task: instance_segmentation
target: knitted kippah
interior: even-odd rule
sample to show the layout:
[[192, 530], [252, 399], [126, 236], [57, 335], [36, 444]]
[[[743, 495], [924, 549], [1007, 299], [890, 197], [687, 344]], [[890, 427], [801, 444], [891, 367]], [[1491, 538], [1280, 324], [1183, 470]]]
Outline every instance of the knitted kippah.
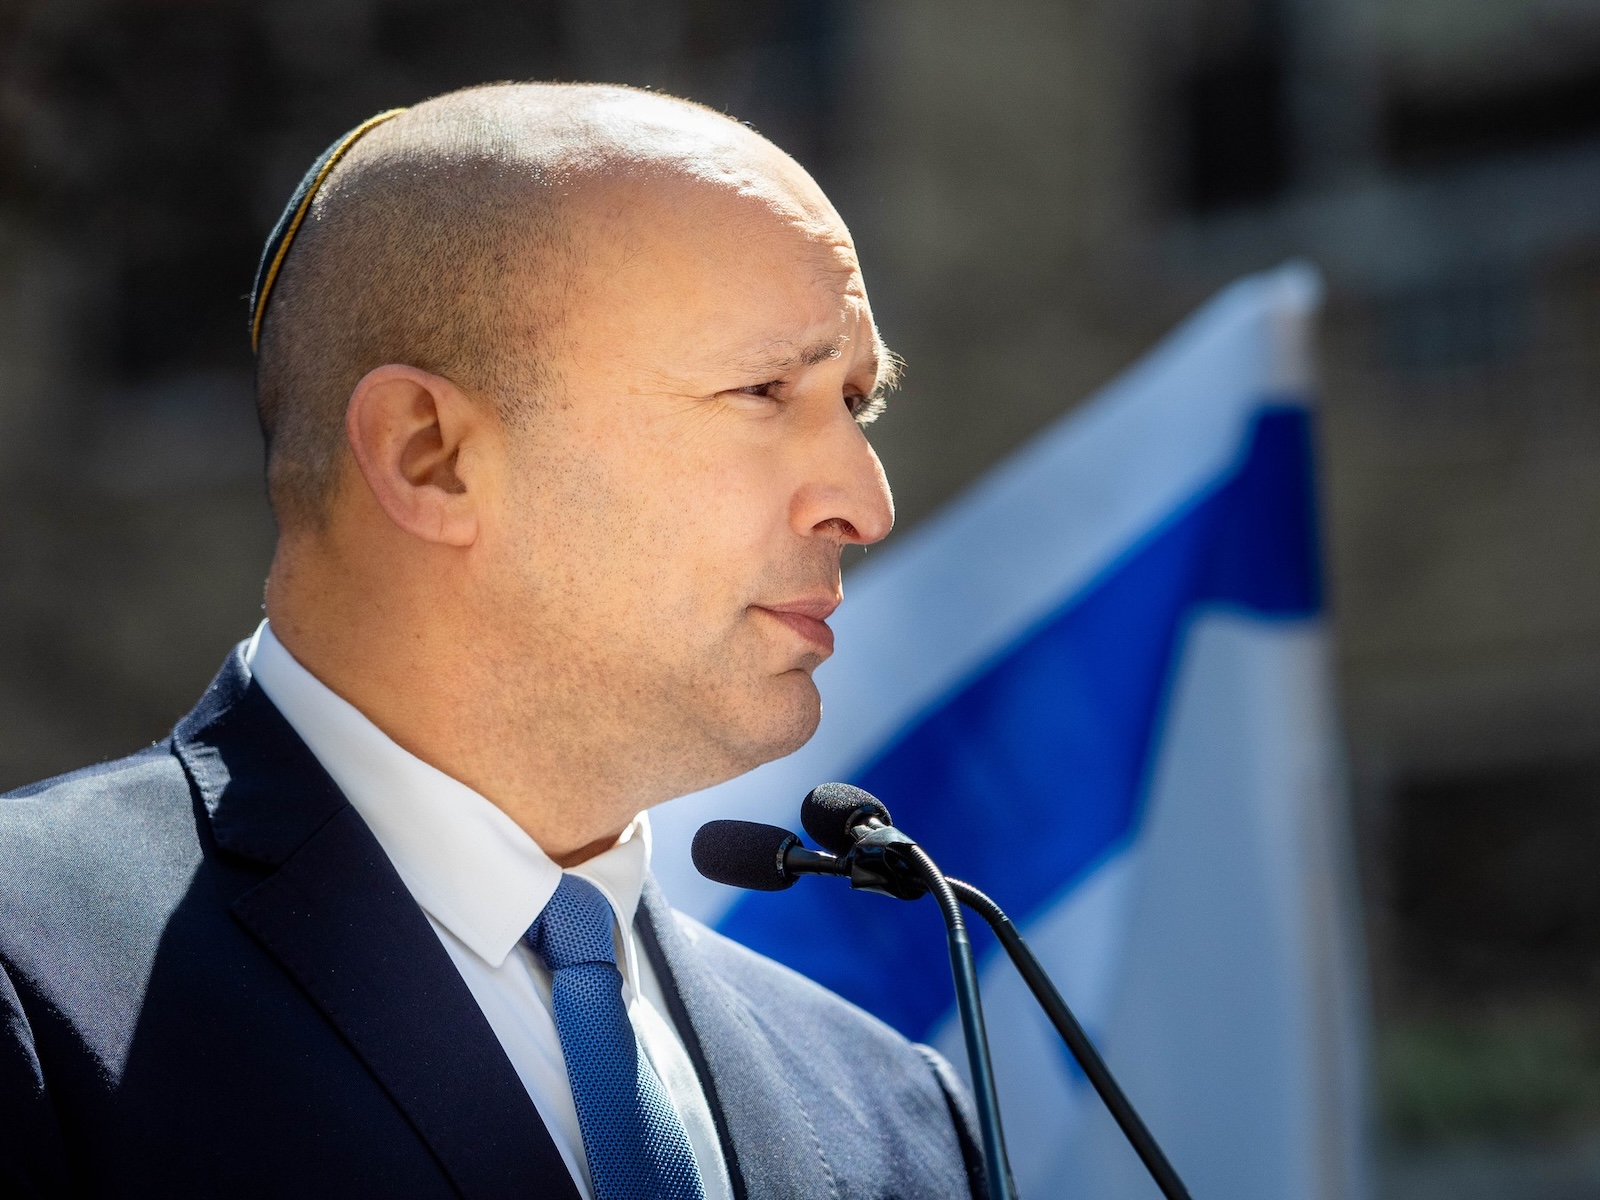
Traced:
[[354, 143], [374, 127], [404, 112], [405, 108], [396, 108], [378, 114], [366, 120], [340, 138], [315, 161], [297, 186], [266, 242], [252, 287], [250, 336], [252, 352], [258, 351], [261, 330], [271, 291], [294, 239], [317, 192], [333, 169]]

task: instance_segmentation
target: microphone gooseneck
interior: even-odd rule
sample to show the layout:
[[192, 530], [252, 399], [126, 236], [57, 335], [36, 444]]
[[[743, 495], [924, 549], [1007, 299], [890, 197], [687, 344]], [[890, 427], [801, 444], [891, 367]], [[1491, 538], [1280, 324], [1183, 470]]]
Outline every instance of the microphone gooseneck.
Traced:
[[807, 795], [802, 805], [802, 824], [820, 845], [839, 854], [841, 864], [847, 867], [853, 888], [876, 891], [902, 899], [916, 899], [930, 891], [936, 896], [946, 927], [953, 982], [971, 1075], [983, 1149], [989, 1200], [1014, 1200], [1015, 1191], [1004, 1141], [998, 1097], [983, 1015], [975, 959], [958, 900], [931, 857], [907, 835], [893, 827], [887, 806], [864, 789], [837, 782], [819, 785]]
[[966, 882], [946, 876], [945, 881], [954, 896], [986, 920], [1030, 990], [1055, 1027], [1166, 1200], [1191, 1200], [1190, 1194], [1155, 1139], [1115, 1079], [1073, 1013], [1009, 917], [989, 896]]
[[913, 842], [904, 853], [916, 865], [939, 904], [946, 926], [955, 990], [972, 1080], [983, 1145], [989, 1197], [993, 1200], [1016, 1200], [1001, 1122], [998, 1095], [987, 1038], [974, 955], [956, 894], [929, 855]]

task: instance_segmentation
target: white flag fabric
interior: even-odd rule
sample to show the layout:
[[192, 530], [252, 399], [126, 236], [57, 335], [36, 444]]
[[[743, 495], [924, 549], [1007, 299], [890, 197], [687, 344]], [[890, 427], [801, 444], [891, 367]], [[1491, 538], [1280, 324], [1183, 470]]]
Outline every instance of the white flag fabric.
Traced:
[[[815, 674], [825, 712], [816, 737], [798, 753], [654, 813], [656, 874], [677, 906], [823, 983], [965, 1067], [939, 916], [931, 901], [909, 905], [815, 878], [782, 893], [740, 893], [700, 879], [689, 865], [688, 842], [703, 820], [729, 816], [796, 827], [800, 798], [819, 781], [853, 781], [877, 795], [945, 870], [990, 892], [1023, 930], [1198, 1200], [1358, 1200], [1365, 1195], [1365, 1053], [1361, 979], [1343, 850], [1341, 786], [1325, 635], [1314, 488], [1309, 341], [1320, 288], [1311, 269], [1293, 264], [1230, 286], [1103, 393], [1050, 427], [934, 517], [857, 567], [835, 620], [836, 655]], [[986, 930], [974, 930], [1013, 1170], [1023, 1197], [1139, 1198], [1159, 1195]]]

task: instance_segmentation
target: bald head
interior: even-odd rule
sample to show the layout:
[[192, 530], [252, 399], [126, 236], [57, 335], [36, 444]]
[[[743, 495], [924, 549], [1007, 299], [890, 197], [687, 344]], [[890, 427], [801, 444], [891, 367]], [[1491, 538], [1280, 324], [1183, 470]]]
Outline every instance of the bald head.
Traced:
[[367, 371], [395, 362], [444, 376], [516, 424], [560, 390], [563, 323], [584, 284], [595, 237], [616, 237], [632, 210], [657, 194], [707, 189], [781, 211], [794, 223], [824, 228], [838, 218], [804, 172], [771, 144], [731, 119], [689, 102], [618, 86], [503, 84], [451, 93], [420, 104], [369, 131], [354, 144], [318, 190], [274, 284], [261, 331], [257, 394], [267, 443], [269, 492], [282, 527], [322, 524], [347, 455], [343, 426], [347, 399]]

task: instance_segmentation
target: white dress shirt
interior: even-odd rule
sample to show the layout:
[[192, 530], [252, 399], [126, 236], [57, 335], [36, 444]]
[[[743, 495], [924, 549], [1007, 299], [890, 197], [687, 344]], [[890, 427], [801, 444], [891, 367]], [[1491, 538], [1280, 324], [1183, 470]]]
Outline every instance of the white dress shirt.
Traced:
[[[454, 962], [515, 1069], [585, 1200], [595, 1195], [553, 1014], [550, 972], [521, 939], [554, 893], [563, 872], [511, 818], [481, 795], [409, 753], [294, 660], [264, 621], [246, 647], [244, 660], [258, 685], [301, 737], [372, 831]], [[625, 1003], [637, 1037], [686, 1128], [708, 1200], [732, 1200], [731, 1184], [710, 1109], [680, 1035], [670, 1020], [659, 982], [637, 946], [632, 922], [649, 865], [651, 829], [642, 812], [613, 847], [571, 870], [597, 887], [612, 905]]]

